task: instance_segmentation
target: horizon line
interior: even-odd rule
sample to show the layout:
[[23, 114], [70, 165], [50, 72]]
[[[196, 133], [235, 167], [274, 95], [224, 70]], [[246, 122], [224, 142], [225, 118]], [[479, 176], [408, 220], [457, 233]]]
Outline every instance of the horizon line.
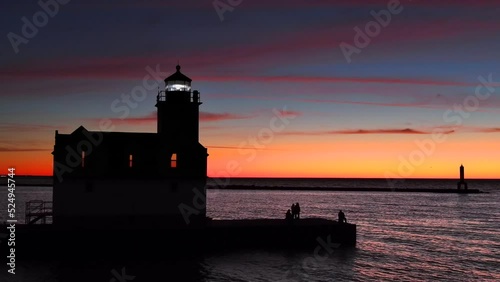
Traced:
[[[459, 177], [455, 178], [443, 177], [442, 178], [436, 177], [419, 177], [397, 178], [373, 177], [288, 177], [274, 176], [276, 177], [268, 176], [250, 176], [246, 177], [242, 176], [243, 177], [229, 177], [229, 179], [246, 179], [250, 178], [261, 179], [378, 179], [383, 180], [381, 179], [404, 180], [430, 180], [434, 179], [443, 180], [451, 180], [460, 179]], [[15, 177], [53, 177], [53, 175], [17, 175], [16, 173]], [[466, 180], [500, 180], [500, 176], [499, 178], [466, 178]], [[216, 179], [221, 177], [213, 177], [207, 176], [207, 178], [212, 179]], [[8, 177], [7, 173], [6, 175], [2, 174], [0, 177]]]

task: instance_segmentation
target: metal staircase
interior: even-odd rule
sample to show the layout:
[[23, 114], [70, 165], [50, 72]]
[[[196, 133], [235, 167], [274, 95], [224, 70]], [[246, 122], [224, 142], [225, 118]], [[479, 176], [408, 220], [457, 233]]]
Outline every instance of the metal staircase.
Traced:
[[25, 224], [48, 224], [52, 223], [53, 208], [52, 202], [39, 200], [33, 200], [26, 203], [25, 218]]

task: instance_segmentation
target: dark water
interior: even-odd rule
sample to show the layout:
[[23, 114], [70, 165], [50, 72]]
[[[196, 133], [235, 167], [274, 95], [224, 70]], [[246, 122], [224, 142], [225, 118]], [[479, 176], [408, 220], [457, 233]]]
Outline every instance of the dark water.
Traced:
[[[165, 259], [153, 260], [143, 256], [132, 261], [110, 261], [97, 255], [93, 262], [52, 261], [30, 261], [19, 258], [16, 276], [7, 276], [5, 266], [0, 267], [0, 281], [113, 281], [117, 281], [115, 274], [123, 272], [134, 277], [133, 281], [394, 281], [500, 281], [500, 181], [469, 181], [469, 187], [489, 191], [489, 194], [462, 195], [457, 194], [352, 192], [246, 191], [209, 190], [207, 199], [208, 215], [216, 219], [247, 218], [281, 218], [292, 202], [300, 202], [303, 217], [322, 217], [335, 219], [338, 209], [343, 209], [349, 221], [358, 224], [358, 241], [356, 249], [336, 249], [325, 257], [315, 257], [314, 249], [301, 251], [268, 251], [250, 250], [235, 252], [224, 252], [202, 256], [172, 257], [165, 251]], [[387, 187], [384, 180], [264, 180], [250, 180], [257, 184], [281, 186], [291, 185], [320, 187], [320, 182], [326, 186], [355, 187]], [[19, 187], [17, 197], [18, 204], [29, 199], [51, 199], [51, 187]], [[407, 180], [408, 187], [454, 188], [455, 180]], [[241, 179], [231, 179], [233, 185], [252, 185]], [[5, 203], [1, 202], [0, 214], [5, 217]], [[7, 195], [2, 191], [0, 196], [3, 201]]]

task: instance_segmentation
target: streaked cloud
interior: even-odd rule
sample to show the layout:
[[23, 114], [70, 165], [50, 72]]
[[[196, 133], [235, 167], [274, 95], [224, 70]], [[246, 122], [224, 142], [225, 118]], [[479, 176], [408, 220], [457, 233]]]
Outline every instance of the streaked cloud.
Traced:
[[0, 152], [41, 152], [45, 151], [49, 152], [53, 150], [49, 148], [31, 148], [13, 147], [0, 147]]
[[[390, 128], [386, 129], [361, 129], [339, 130], [313, 131], [287, 131], [278, 134], [283, 135], [288, 135], [307, 136], [328, 135], [346, 135], [369, 134], [431, 134], [434, 132], [430, 131], [418, 130], [409, 128], [397, 129], [399, 128], [393, 129]], [[455, 131], [450, 130], [448, 131], [440, 132], [446, 134], [450, 134]]]
[[52, 131], [64, 129], [67, 127], [65, 126], [55, 126], [43, 124], [31, 124], [9, 123], [0, 123], [0, 132], [23, 132], [44, 131]]
[[471, 128], [472, 133], [473, 132], [484, 133], [500, 133], [500, 127], [484, 127], [480, 128], [476, 127], [477, 128]]
[[239, 150], [256, 150], [273, 151], [285, 151], [285, 149], [269, 148], [264, 148], [246, 147], [228, 146], [212, 146], [209, 145], [204, 147], [215, 149], [220, 149]]
[[[249, 119], [255, 117], [255, 115], [245, 115], [226, 112], [221, 113], [217, 113], [200, 111], [199, 116], [200, 122], [211, 122], [227, 120]], [[143, 116], [131, 117], [123, 119], [117, 118], [110, 118], [111, 123], [120, 125], [125, 124], [132, 125], [136, 125], [152, 123], [157, 123], [157, 112], [155, 111]], [[98, 122], [103, 119], [91, 119], [88, 121], [94, 122]]]
[[256, 117], [253, 115], [244, 115], [225, 112], [223, 113], [222, 113], [202, 112], [204, 111], [200, 112], [200, 121], [203, 122], [210, 122], [226, 120], [251, 119], [250, 118]]

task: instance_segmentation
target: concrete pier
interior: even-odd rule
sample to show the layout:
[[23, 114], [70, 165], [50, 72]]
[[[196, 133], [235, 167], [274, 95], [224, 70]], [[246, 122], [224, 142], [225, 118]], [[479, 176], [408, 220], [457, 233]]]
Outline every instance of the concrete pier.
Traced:
[[[202, 226], [193, 227], [159, 228], [151, 228], [138, 226], [119, 228], [115, 227], [103, 228], [66, 228], [55, 225], [16, 225], [16, 254], [20, 257], [39, 259], [50, 257], [87, 258], [98, 256], [111, 257], [133, 257], [146, 255], [150, 257], [159, 257], [172, 254], [182, 254], [203, 253], [222, 250], [255, 249], [277, 249], [314, 248], [323, 242], [339, 243], [343, 247], [353, 247], [356, 243], [356, 224], [339, 224], [335, 221], [317, 218], [305, 218], [297, 220], [289, 221], [282, 219], [232, 220], [209, 220]], [[0, 251], [5, 254], [8, 249], [7, 242], [3, 240], [0, 244]], [[0, 230], [5, 231], [7, 226], [3, 225]]]

